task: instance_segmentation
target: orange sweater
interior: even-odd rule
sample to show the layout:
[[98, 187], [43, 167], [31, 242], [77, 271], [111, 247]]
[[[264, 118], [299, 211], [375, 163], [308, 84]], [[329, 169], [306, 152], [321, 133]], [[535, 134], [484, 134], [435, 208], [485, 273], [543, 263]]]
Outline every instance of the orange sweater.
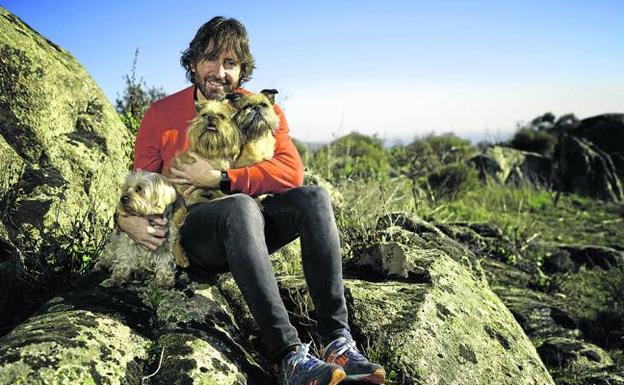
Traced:
[[[187, 134], [188, 124], [196, 115], [194, 105], [195, 86], [191, 86], [178, 92], [153, 103], [145, 113], [139, 129], [135, 145], [133, 168], [146, 170], [159, 173], [167, 167], [176, 154], [187, 149]], [[289, 128], [283, 112], [278, 105], [273, 105], [280, 122], [278, 130], [275, 135], [276, 145], [274, 156], [271, 160], [266, 160], [250, 166], [227, 170], [228, 175], [231, 181], [231, 191], [244, 193], [253, 196], [268, 193], [279, 193], [291, 188], [299, 186], [303, 183], [303, 166], [299, 155], [289, 135]], [[237, 89], [236, 92], [251, 93], [244, 89]]]

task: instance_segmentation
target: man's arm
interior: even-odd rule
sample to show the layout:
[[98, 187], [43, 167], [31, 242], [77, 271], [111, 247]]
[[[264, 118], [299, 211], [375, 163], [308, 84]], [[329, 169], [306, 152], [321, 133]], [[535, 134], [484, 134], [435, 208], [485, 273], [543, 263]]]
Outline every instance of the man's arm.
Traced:
[[255, 196], [267, 193], [278, 193], [283, 192], [291, 188], [301, 186], [303, 182], [303, 165], [300, 156], [289, 135], [289, 130], [287, 122], [283, 112], [279, 106], [275, 105], [275, 111], [279, 118], [279, 128], [276, 134], [276, 146], [273, 158], [250, 166], [234, 169], [226, 170], [231, 182], [231, 192], [242, 192], [249, 195]]
[[133, 169], [139, 169], [161, 173], [163, 161], [160, 152], [160, 139], [159, 118], [157, 109], [152, 106], [150, 106], [145, 113], [140, 125], [135, 143], [134, 154]]
[[[158, 125], [158, 118], [156, 109], [150, 107], [145, 113], [140, 126], [135, 144], [135, 151], [133, 165], [133, 169], [141, 169], [156, 172], [160, 172], [162, 167], [162, 160], [160, 154], [160, 141]], [[128, 235], [136, 242], [144, 246], [153, 251], [162, 245], [165, 241], [166, 230], [165, 232], [166, 221], [158, 218], [152, 226], [146, 218], [118, 213], [116, 216], [117, 227]]]

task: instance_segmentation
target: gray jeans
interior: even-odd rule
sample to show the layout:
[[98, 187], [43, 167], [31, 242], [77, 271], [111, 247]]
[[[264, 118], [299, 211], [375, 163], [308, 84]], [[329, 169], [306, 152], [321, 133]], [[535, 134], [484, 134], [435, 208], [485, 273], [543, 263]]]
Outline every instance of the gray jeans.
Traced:
[[348, 330], [346, 306], [342, 281], [342, 266], [339, 235], [329, 197], [325, 190], [317, 186], [301, 186], [263, 200], [262, 211], [252, 198], [244, 194], [236, 194], [192, 207], [180, 231], [182, 245], [189, 256], [192, 265], [198, 265], [204, 269], [216, 271], [230, 270], [259, 328], [272, 360], [278, 361], [290, 347], [300, 343], [296, 329], [292, 326], [280, 295], [270, 260], [268, 255], [300, 236], [303, 268], [308, 288], [316, 310], [319, 334], [326, 340]]

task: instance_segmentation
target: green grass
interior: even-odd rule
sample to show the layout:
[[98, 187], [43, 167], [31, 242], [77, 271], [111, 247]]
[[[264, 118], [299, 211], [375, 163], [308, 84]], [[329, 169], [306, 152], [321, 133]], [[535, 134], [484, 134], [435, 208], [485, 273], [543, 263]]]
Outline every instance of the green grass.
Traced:
[[463, 195], [460, 199], [444, 203], [432, 209], [430, 213], [437, 221], [448, 222], [459, 221], [486, 222], [496, 224], [508, 237], [522, 233], [528, 236], [538, 237], [542, 240], [576, 244], [581, 243], [620, 247], [624, 236], [624, 220], [622, 206], [614, 203], [598, 201], [575, 195], [561, 195], [557, 198], [555, 194], [546, 190], [528, 186], [517, 188], [499, 185], [479, 186]]
[[496, 184], [480, 185], [462, 194], [455, 199], [438, 201], [414, 196], [411, 179], [400, 177], [384, 182], [369, 180], [346, 180], [336, 187], [343, 195], [345, 203], [342, 208], [336, 211], [336, 220], [341, 233], [345, 258], [350, 258], [354, 251], [378, 241], [375, 229], [378, 218], [387, 212], [402, 211], [422, 217], [430, 221], [446, 223], [461, 222], [477, 222], [494, 224], [512, 241], [523, 247], [538, 241], [609, 246], [622, 249], [624, 236], [624, 210], [621, 204], [598, 201], [576, 195], [559, 195], [546, 189], [531, 186], [515, 187]]
[[346, 180], [335, 187], [344, 197], [344, 205], [336, 211], [336, 221], [341, 234], [341, 239], [346, 258], [350, 258], [353, 251], [372, 243], [376, 242], [376, 235], [375, 230], [378, 218], [387, 213], [395, 211], [415, 212], [419, 204], [414, 198], [412, 190], [412, 181], [404, 177], [398, 177], [385, 182], [370, 180]]

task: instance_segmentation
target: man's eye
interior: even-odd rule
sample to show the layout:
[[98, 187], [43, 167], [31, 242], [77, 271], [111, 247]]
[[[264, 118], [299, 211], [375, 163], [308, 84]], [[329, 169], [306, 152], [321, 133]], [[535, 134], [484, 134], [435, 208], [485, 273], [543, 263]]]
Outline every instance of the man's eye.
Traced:
[[224, 62], [225, 66], [228, 67], [233, 67], [237, 65], [237, 62], [234, 60], [230, 59], [226, 59]]

